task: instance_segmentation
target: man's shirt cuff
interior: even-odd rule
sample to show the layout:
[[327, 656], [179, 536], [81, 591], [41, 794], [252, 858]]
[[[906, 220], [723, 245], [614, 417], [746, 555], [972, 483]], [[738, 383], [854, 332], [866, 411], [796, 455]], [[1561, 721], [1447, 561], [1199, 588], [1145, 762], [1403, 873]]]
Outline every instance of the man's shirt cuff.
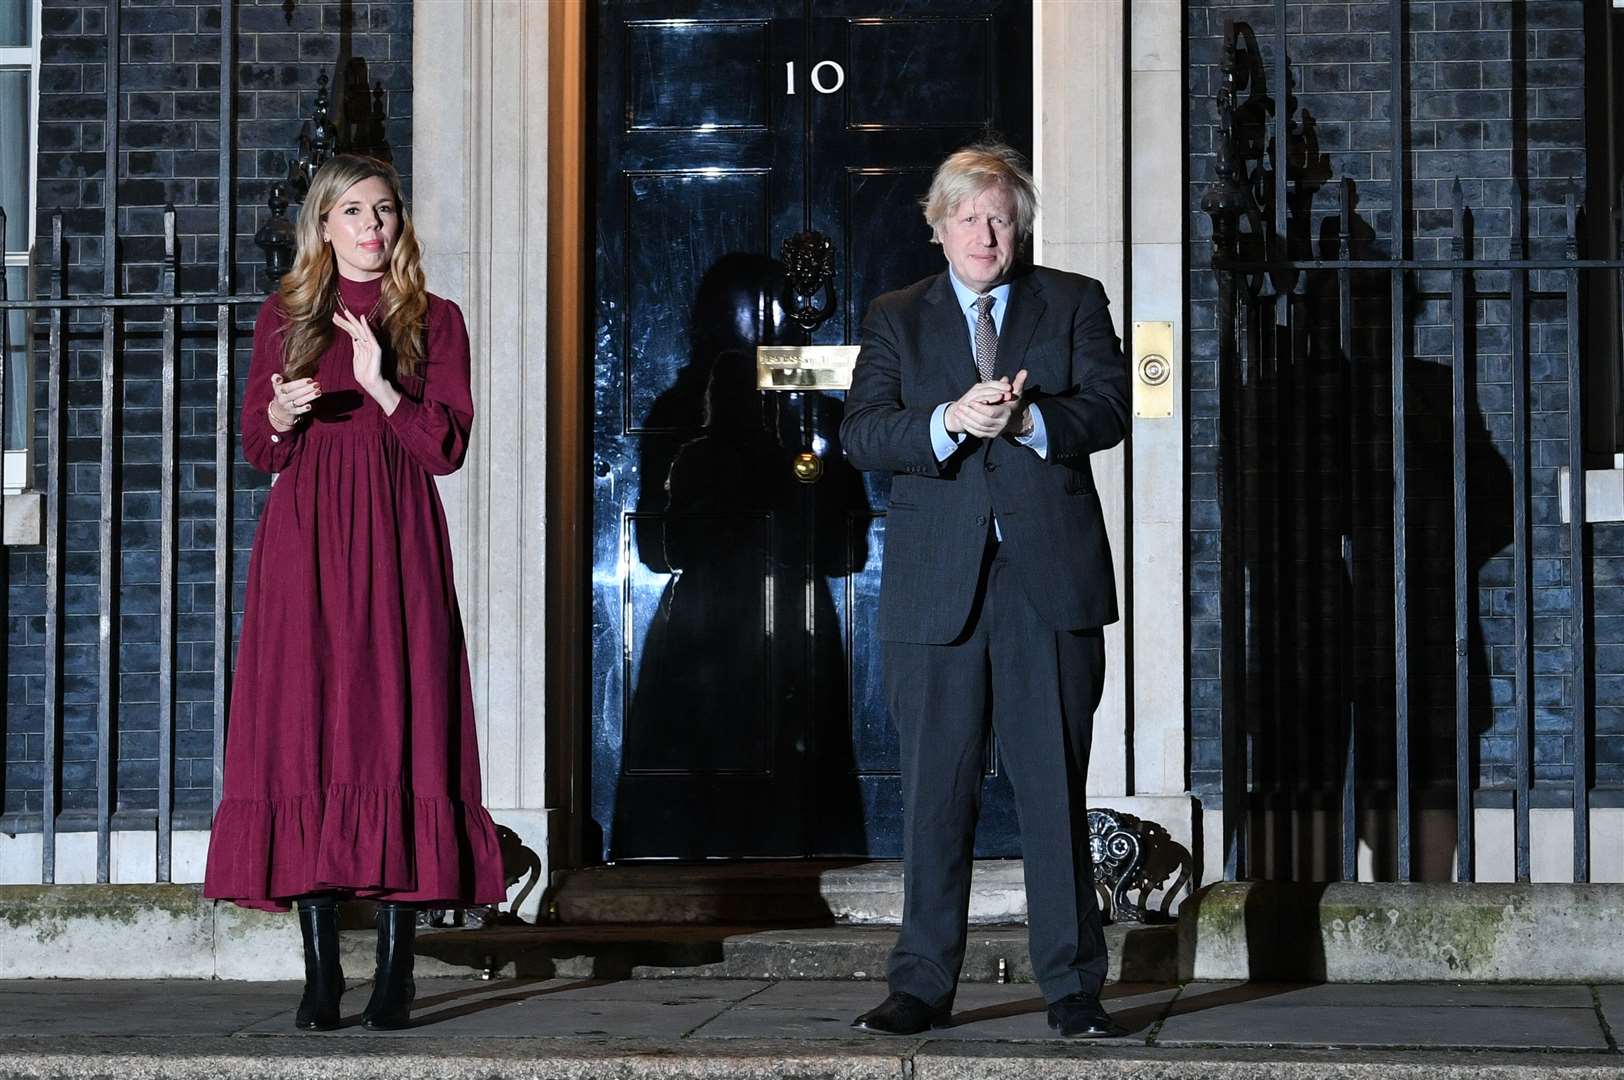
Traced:
[[1048, 447], [1046, 428], [1041, 412], [1036, 405], [1028, 406], [1028, 413], [1032, 421], [1032, 429], [1028, 434], [1021, 436], [1016, 436], [1016, 441], [1030, 448], [1041, 458], [1046, 460]]
[[933, 448], [938, 462], [944, 462], [956, 451], [963, 439], [963, 434], [957, 436], [947, 431], [945, 424], [945, 415], [952, 402], [940, 404], [933, 412], [930, 421], [930, 431]]

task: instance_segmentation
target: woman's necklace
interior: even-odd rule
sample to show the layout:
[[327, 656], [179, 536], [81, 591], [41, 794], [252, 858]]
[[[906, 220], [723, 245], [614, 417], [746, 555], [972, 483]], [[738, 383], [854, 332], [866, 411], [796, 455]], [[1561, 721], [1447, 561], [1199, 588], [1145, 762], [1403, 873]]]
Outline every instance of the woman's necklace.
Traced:
[[[365, 314], [360, 316], [361, 320], [371, 325], [374, 319], [383, 305], [383, 298], [380, 289], [380, 294], [371, 307]], [[341, 306], [349, 311], [349, 305], [345, 302], [341, 290], [338, 297]]]

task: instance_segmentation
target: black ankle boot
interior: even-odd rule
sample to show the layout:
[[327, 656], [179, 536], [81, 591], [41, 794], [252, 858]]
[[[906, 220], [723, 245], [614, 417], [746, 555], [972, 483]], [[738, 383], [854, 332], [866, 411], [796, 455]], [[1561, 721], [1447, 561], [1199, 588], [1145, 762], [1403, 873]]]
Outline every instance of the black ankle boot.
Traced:
[[370, 1030], [397, 1030], [409, 1026], [411, 1004], [415, 996], [415, 985], [413, 977], [414, 949], [417, 909], [409, 905], [384, 902], [378, 905], [377, 967], [372, 995], [363, 1015], [363, 1025]]
[[336, 915], [337, 898], [329, 896], [297, 900], [297, 905], [304, 952], [305, 974], [304, 992], [296, 1013], [296, 1028], [308, 1030], [330, 1030], [338, 1026], [340, 1017], [339, 1004], [344, 988], [344, 978], [340, 963]]

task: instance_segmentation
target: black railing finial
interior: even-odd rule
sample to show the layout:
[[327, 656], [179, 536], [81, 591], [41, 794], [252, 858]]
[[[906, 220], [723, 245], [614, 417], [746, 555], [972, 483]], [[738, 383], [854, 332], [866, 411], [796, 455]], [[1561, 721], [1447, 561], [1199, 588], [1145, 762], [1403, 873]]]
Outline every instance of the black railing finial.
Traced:
[[287, 219], [286, 212], [289, 204], [281, 184], [273, 186], [269, 201], [271, 216], [255, 235], [255, 243], [264, 251], [267, 272], [273, 283], [277, 282], [290, 267], [296, 247], [293, 224]]

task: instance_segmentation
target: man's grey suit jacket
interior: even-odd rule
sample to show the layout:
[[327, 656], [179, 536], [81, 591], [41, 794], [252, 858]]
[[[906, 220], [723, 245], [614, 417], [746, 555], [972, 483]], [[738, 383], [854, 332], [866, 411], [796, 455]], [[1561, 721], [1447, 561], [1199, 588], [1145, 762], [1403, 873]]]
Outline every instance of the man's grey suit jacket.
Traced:
[[993, 515], [1002, 531], [1002, 553], [1042, 620], [1055, 631], [1103, 626], [1118, 617], [1110, 550], [1088, 455], [1120, 443], [1128, 423], [1127, 371], [1102, 285], [1093, 278], [1031, 265], [1015, 274], [999, 341], [996, 372], [1009, 377], [1026, 368], [1028, 398], [1039, 407], [1048, 435], [1046, 459], [1007, 436], [985, 441], [969, 435], [947, 461], [937, 462], [929, 428], [933, 409], [962, 396], [977, 380], [968, 325], [945, 272], [878, 298], [869, 306], [841, 431], [844, 451], [855, 467], [894, 473], [887, 520], [879, 619], [881, 639], [925, 644], [952, 642], [966, 630]]

